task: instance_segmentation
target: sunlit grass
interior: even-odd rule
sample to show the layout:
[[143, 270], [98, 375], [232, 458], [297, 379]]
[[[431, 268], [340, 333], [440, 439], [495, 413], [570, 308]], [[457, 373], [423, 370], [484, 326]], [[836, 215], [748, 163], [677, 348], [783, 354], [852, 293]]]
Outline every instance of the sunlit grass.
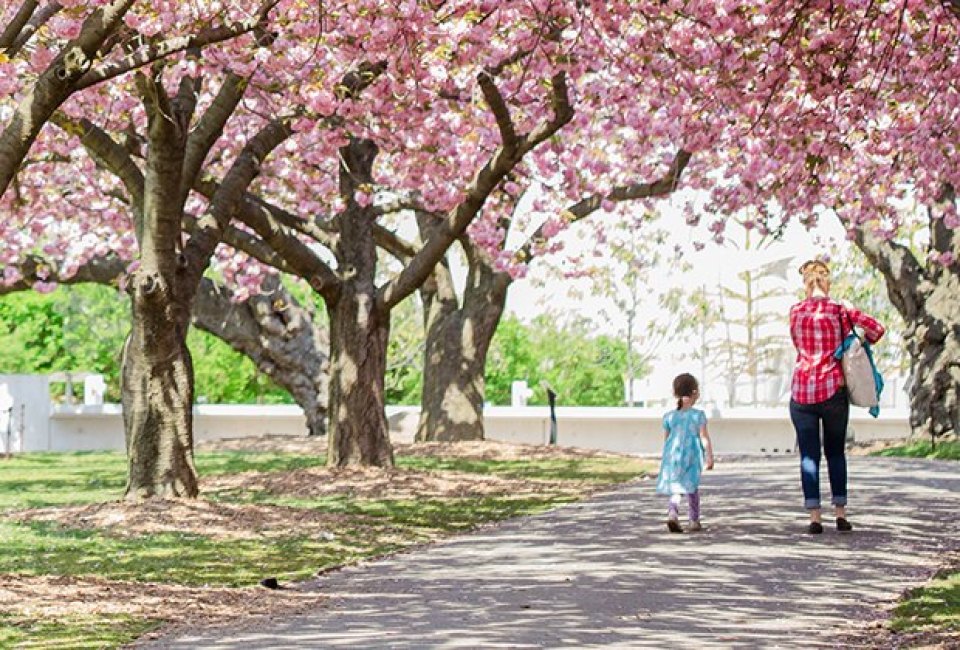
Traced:
[[889, 457], [925, 458], [947, 460], [960, 460], [960, 440], [938, 441], [935, 445], [929, 440], [916, 440], [900, 446], [892, 447], [876, 452], [875, 455]]
[[921, 631], [927, 629], [949, 630], [960, 632], [960, 567], [955, 566], [941, 572], [926, 585], [908, 593], [894, 611], [891, 627], [899, 632]]
[[99, 531], [62, 528], [49, 523], [11, 524], [0, 523], [0, 545], [5, 550], [0, 556], [0, 574], [92, 576], [116, 580], [143, 581], [177, 584], [239, 587], [257, 584], [263, 577], [274, 576], [289, 580], [299, 580], [310, 576], [318, 570], [350, 563], [365, 557], [383, 555], [419, 538], [347, 523], [334, 531], [330, 538], [302, 536], [222, 540], [195, 534], [162, 533], [119, 538]]
[[262, 492], [247, 492], [242, 495], [222, 493], [213, 497], [226, 501], [276, 505], [336, 514], [342, 514], [366, 517], [381, 524], [406, 529], [422, 529], [423, 533], [450, 532], [469, 530], [483, 524], [518, 516], [540, 513], [558, 505], [575, 501], [574, 496], [548, 492], [532, 496], [517, 497], [508, 495], [487, 496], [467, 498], [383, 499], [368, 500], [336, 495], [312, 499], [285, 497]]
[[90, 650], [117, 647], [133, 641], [148, 632], [158, 627], [163, 622], [122, 615], [102, 615], [83, 617], [67, 617], [52, 619], [20, 618], [0, 613], [0, 648], [14, 648], [26, 650], [49, 650], [53, 649]]
[[[124, 454], [117, 452], [76, 452], [72, 453], [27, 453], [0, 460], [0, 510], [75, 504], [99, 503], [120, 498], [126, 485], [127, 460]], [[209, 476], [253, 471], [274, 472], [324, 465], [325, 458], [321, 456], [264, 452], [199, 452], [195, 460], [200, 476]]]

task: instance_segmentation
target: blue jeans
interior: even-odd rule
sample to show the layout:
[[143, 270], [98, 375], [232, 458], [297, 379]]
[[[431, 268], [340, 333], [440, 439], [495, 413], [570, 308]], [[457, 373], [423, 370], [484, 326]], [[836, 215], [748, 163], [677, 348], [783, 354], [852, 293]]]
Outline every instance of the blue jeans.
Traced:
[[834, 395], [825, 401], [813, 404], [799, 404], [790, 400], [790, 416], [797, 435], [797, 442], [801, 457], [801, 480], [804, 497], [804, 504], [807, 509], [817, 509], [821, 507], [820, 494], [819, 469], [821, 457], [821, 424], [822, 428], [822, 446], [827, 462], [833, 505], [839, 506], [847, 504], [847, 471], [845, 453], [845, 443], [849, 414], [849, 403], [846, 388], [842, 386]]

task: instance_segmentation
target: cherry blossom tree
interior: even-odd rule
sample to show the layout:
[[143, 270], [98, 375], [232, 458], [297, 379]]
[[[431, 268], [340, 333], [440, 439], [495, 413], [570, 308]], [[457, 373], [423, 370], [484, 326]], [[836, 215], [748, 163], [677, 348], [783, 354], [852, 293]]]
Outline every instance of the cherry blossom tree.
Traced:
[[[75, 0], [24, 0], [5, 4], [0, 10], [0, 164], [0, 197], [5, 193], [38, 134], [54, 112], [74, 93], [181, 51], [229, 39], [253, 29], [275, 2], [264, 5], [258, 15], [245, 17], [239, 21], [221, 24], [218, 8], [210, 5], [176, 13], [156, 10], [152, 4], [133, 0], [100, 0], [82, 3]], [[160, 26], [170, 31], [161, 36]]]
[[[390, 309], [424, 282], [449, 246], [467, 232], [494, 272], [523, 275], [529, 255], [502, 246], [518, 197], [535, 185], [544, 189], [528, 214], [539, 230], [529, 249], [548, 252], [550, 239], [584, 200], [615, 213], [619, 188], [656, 185], [685, 155], [684, 186], [711, 194], [712, 231], [719, 240], [731, 216], [765, 232], [794, 217], [812, 226], [829, 207], [853, 232], [883, 238], [897, 231], [899, 217], [889, 204], [909, 193], [930, 204], [955, 182], [956, 26], [948, 6], [931, 0], [880, 3], [864, 0], [749, 3], [734, 1], [564, 2], [558, 1], [422, 3], [409, 1], [308, 5], [278, 3], [278, 20], [226, 45], [184, 53], [132, 81], [127, 75], [96, 101], [64, 105], [60, 126], [72, 137], [52, 141], [21, 171], [18, 197], [3, 196], [31, 219], [10, 225], [8, 259], [39, 246], [68, 259], [64, 270], [114, 246], [136, 252], [140, 263], [128, 282], [135, 299], [134, 349], [152, 350], [153, 362], [130, 366], [129, 431], [155, 429], [174, 451], [189, 449], [189, 415], [172, 416], [165, 403], [189, 411], [189, 358], [159, 354], [182, 347], [182, 333], [200, 277], [214, 253], [238, 300], [258, 290], [264, 271], [247, 257], [306, 278], [326, 303], [331, 317], [331, 464], [389, 464], [392, 460], [383, 414], [382, 376]], [[409, 261], [395, 278], [377, 284], [376, 243], [402, 245], [381, 221], [389, 213], [429, 219], [425, 242], [407, 249]], [[76, 138], [104, 144], [97, 163], [112, 170], [107, 177], [75, 153]], [[37, 208], [46, 198], [85, 216], [82, 229]], [[948, 205], [939, 218], [952, 242], [956, 210]], [[50, 197], [50, 179], [60, 165], [72, 170]], [[187, 481], [163, 483], [158, 492], [191, 492]], [[54, 233], [76, 244], [72, 248], [40, 243]], [[687, 220], [694, 222], [704, 213], [691, 204]], [[74, 251], [85, 236], [92, 240], [83, 255]], [[938, 253], [936, 262], [950, 269], [952, 258]], [[154, 37], [167, 27], [159, 11]], [[147, 445], [145, 456], [164, 456]], [[116, 114], [106, 125], [93, 119]]]

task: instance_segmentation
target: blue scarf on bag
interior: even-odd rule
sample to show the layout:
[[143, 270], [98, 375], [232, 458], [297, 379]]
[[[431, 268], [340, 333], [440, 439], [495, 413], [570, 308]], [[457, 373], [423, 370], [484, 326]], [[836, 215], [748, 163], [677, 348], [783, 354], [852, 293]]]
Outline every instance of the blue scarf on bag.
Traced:
[[[870, 345], [865, 339], [861, 339], [861, 344], [865, 351], [870, 362], [873, 373], [878, 401], [883, 389], [884, 381], [876, 366]], [[852, 330], [838, 347], [833, 356], [839, 361], [852, 344], [852, 342], [861, 338]], [[868, 411], [874, 418], [878, 417], [879, 411], [879, 406], [872, 406]]]

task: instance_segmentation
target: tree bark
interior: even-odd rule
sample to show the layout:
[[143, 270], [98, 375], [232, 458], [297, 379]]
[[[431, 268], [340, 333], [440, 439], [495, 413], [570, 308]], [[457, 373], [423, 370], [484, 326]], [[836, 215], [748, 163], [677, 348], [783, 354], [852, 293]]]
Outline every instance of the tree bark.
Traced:
[[[935, 439], [960, 431], [960, 279], [956, 264], [946, 267], [933, 260], [924, 267], [907, 247], [875, 236], [860, 227], [855, 232], [855, 243], [872, 264], [884, 277], [889, 297], [904, 319], [906, 326], [904, 339], [911, 361], [911, 380], [909, 389], [910, 411], [910, 424], [913, 435]], [[960, 254], [959, 235], [949, 230], [930, 214], [931, 248], [933, 253], [953, 252]]]
[[462, 305], [459, 305], [449, 270], [446, 265], [438, 265], [431, 280], [420, 289], [423, 300], [426, 338], [421, 412], [416, 437], [416, 441], [460, 441], [484, 439], [483, 409], [485, 398], [485, 369], [489, 347], [503, 313], [508, 289], [512, 280], [508, 274], [496, 271], [489, 258], [470, 243], [465, 241], [469, 265], [468, 276]]
[[189, 321], [189, 304], [175, 297], [173, 289], [160, 275], [137, 272], [130, 282], [133, 327], [124, 347], [121, 372], [123, 417], [128, 458], [128, 482], [124, 498], [135, 500], [151, 497], [196, 497], [198, 493], [197, 475], [193, 459], [192, 410], [194, 381], [191, 358], [186, 345], [186, 334]]
[[257, 368], [290, 393], [306, 416], [308, 436], [324, 435], [327, 430], [327, 410], [329, 386], [328, 332], [315, 324], [311, 314], [290, 295], [275, 276], [271, 276], [262, 288], [264, 292], [241, 302], [232, 301], [228, 290], [206, 279], [202, 281], [193, 309], [194, 324], [224, 341], [253, 361]]
[[334, 251], [338, 262], [339, 290], [334, 298], [327, 300], [330, 317], [330, 424], [328, 440], [328, 466], [372, 466], [388, 467], [393, 465], [393, 453], [386, 420], [384, 382], [391, 311], [378, 300], [376, 280], [377, 250], [373, 235], [377, 215], [373, 208], [356, 203], [355, 193], [366, 186], [372, 186], [372, 166], [377, 153], [376, 145], [367, 140], [355, 139], [341, 149], [340, 193], [348, 201], [345, 211], [340, 217], [340, 237]]
[[924, 293], [922, 314], [908, 324], [905, 339], [911, 358], [910, 409], [910, 425], [914, 435], [928, 437], [932, 440], [960, 431], [960, 283], [953, 274]]

